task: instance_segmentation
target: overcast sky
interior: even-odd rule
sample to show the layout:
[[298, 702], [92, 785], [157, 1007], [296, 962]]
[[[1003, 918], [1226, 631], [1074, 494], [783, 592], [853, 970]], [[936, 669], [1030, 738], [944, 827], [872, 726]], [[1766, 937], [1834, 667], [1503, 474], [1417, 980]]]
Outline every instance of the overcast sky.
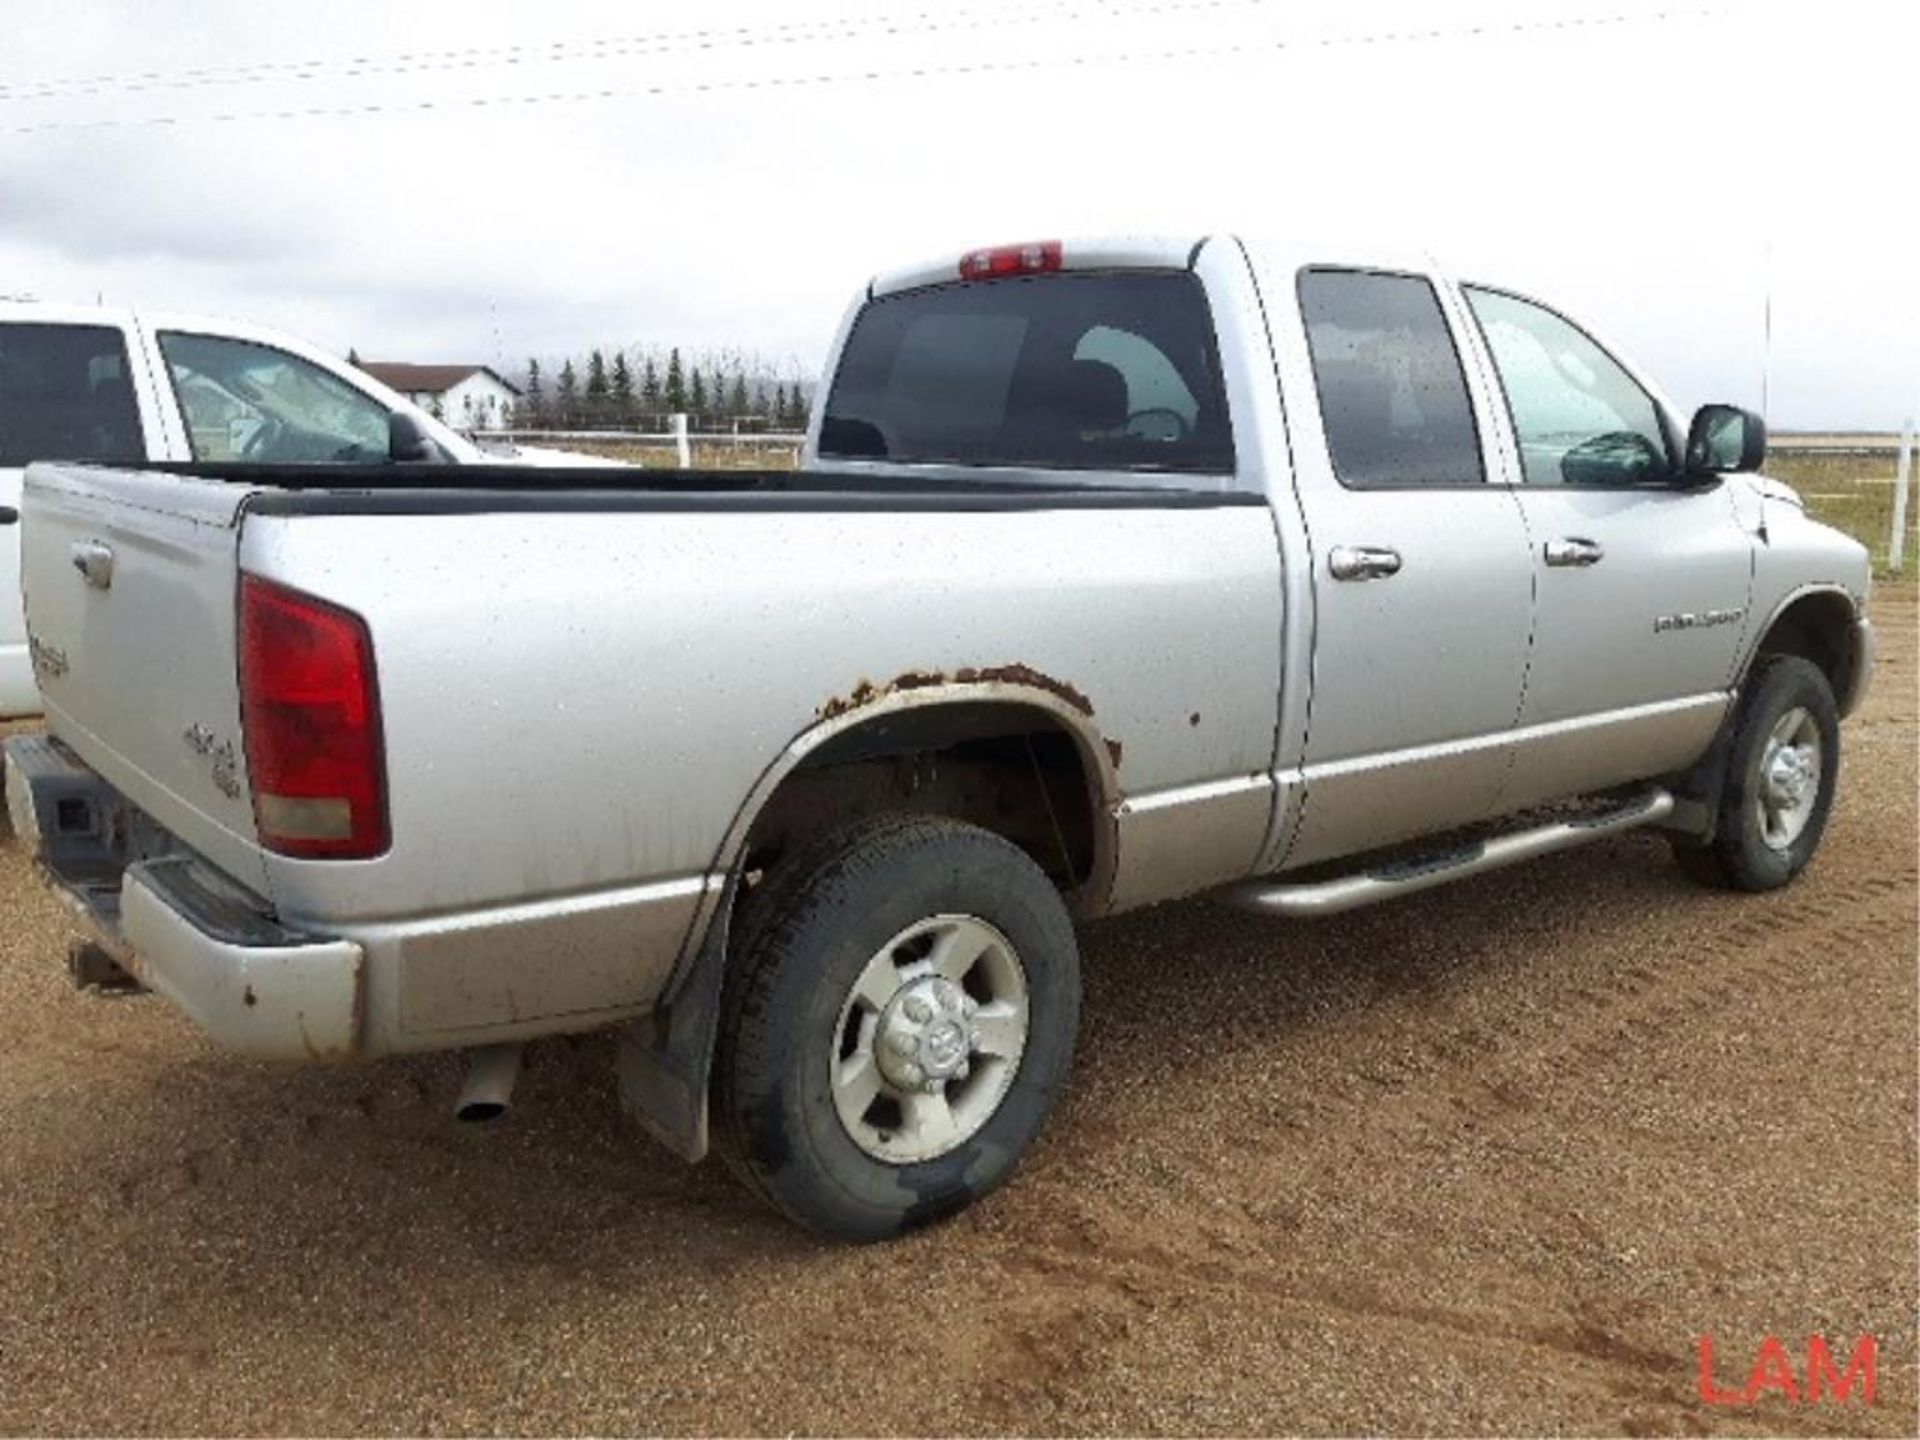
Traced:
[[1450, 270], [1527, 289], [1574, 311], [1654, 371], [1678, 401], [1761, 402], [1767, 297], [1772, 301], [1770, 418], [1777, 427], [1894, 427], [1920, 397], [1919, 28], [1915, 4], [1667, 5], [1660, 0], [1363, 0], [1285, 4], [1230, 0], [908, 0], [707, 0], [702, 4], [198, 0], [178, 5], [0, 0], [0, 292], [234, 314], [375, 358], [523, 364], [524, 357], [633, 344], [752, 349], [812, 373], [851, 290], [878, 267], [994, 241], [1112, 231], [1374, 234], [1433, 251]]

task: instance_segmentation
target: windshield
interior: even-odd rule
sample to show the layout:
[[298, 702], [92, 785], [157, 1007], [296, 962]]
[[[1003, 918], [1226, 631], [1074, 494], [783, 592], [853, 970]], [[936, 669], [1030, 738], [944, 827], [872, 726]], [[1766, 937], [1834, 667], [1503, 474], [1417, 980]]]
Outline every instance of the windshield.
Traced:
[[823, 418], [819, 447], [821, 457], [986, 466], [1224, 474], [1233, 471], [1233, 448], [1212, 325], [1201, 283], [1187, 272], [1131, 271], [1054, 274], [931, 287], [882, 298], [864, 307], [847, 338]]

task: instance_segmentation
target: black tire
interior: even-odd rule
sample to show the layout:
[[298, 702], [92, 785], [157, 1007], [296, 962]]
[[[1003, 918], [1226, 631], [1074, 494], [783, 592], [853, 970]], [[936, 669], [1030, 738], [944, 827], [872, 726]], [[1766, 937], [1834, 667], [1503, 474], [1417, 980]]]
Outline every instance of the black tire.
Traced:
[[[1840, 731], [1836, 704], [1827, 678], [1815, 664], [1797, 657], [1768, 657], [1758, 661], [1742, 691], [1726, 765], [1714, 840], [1705, 844], [1676, 838], [1673, 845], [1677, 861], [1690, 878], [1709, 886], [1755, 892], [1779, 888], [1794, 879], [1811, 861], [1825, 830], [1835, 793], [1840, 761]], [[1810, 716], [1820, 744], [1818, 788], [1803, 827], [1790, 843], [1778, 848], [1767, 840], [1755, 806], [1764, 784], [1762, 769], [1773, 728], [1797, 708]]]
[[[780, 865], [762, 888], [745, 897], [723, 1004], [714, 1073], [715, 1146], [741, 1178], [775, 1208], [808, 1229], [843, 1240], [875, 1241], [950, 1215], [1005, 1181], [1037, 1135], [1068, 1076], [1077, 1028], [1080, 992], [1076, 939], [1063, 902], [1046, 875], [1023, 851], [991, 832], [945, 818], [883, 817], [832, 835]], [[913, 1164], [876, 1158], [855, 1141], [835, 1106], [831, 1072], [843, 1050], [847, 999], [856, 981], [892, 938], [933, 916], [972, 916], [996, 929], [1012, 947], [1023, 975], [1028, 1019], [1024, 1047], [996, 1107], [958, 1147]]]

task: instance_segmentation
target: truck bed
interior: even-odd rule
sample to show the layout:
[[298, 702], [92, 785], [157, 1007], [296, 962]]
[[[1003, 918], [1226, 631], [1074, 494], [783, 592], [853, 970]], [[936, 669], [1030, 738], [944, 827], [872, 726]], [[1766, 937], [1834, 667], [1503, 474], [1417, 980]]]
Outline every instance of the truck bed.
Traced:
[[[367, 957], [365, 1042], [371, 1054], [589, 1026], [645, 1008], [722, 883], [760, 795], [808, 756], [931, 704], [1017, 707], [1055, 727], [1093, 783], [1099, 856], [1128, 858], [1089, 879], [1090, 911], [1175, 895], [1252, 868], [1271, 823], [1281, 592], [1272, 514], [1256, 495], [1086, 480], [1036, 484], [811, 472], [192, 466], [131, 470], [44, 464], [27, 477], [27, 590], [52, 734], [131, 803], [295, 929], [358, 943]], [[236, 597], [242, 575], [315, 598], [363, 620], [375, 655], [390, 842], [383, 854], [336, 861], [293, 858], [260, 843], [236, 680]], [[90, 582], [75, 560], [110, 549], [111, 583]]]

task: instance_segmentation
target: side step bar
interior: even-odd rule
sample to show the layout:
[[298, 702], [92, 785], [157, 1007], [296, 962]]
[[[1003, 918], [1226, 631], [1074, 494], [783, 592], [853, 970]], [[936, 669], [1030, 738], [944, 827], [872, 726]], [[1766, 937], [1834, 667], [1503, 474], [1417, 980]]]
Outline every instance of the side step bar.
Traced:
[[1220, 897], [1228, 903], [1258, 913], [1296, 917], [1329, 915], [1429, 889], [1446, 883], [1580, 845], [1665, 819], [1674, 809], [1674, 797], [1663, 789], [1654, 789], [1619, 806], [1595, 813], [1473, 842], [1457, 849], [1395, 862], [1373, 870], [1316, 883], [1289, 883], [1272, 880], [1249, 880], [1227, 889]]

